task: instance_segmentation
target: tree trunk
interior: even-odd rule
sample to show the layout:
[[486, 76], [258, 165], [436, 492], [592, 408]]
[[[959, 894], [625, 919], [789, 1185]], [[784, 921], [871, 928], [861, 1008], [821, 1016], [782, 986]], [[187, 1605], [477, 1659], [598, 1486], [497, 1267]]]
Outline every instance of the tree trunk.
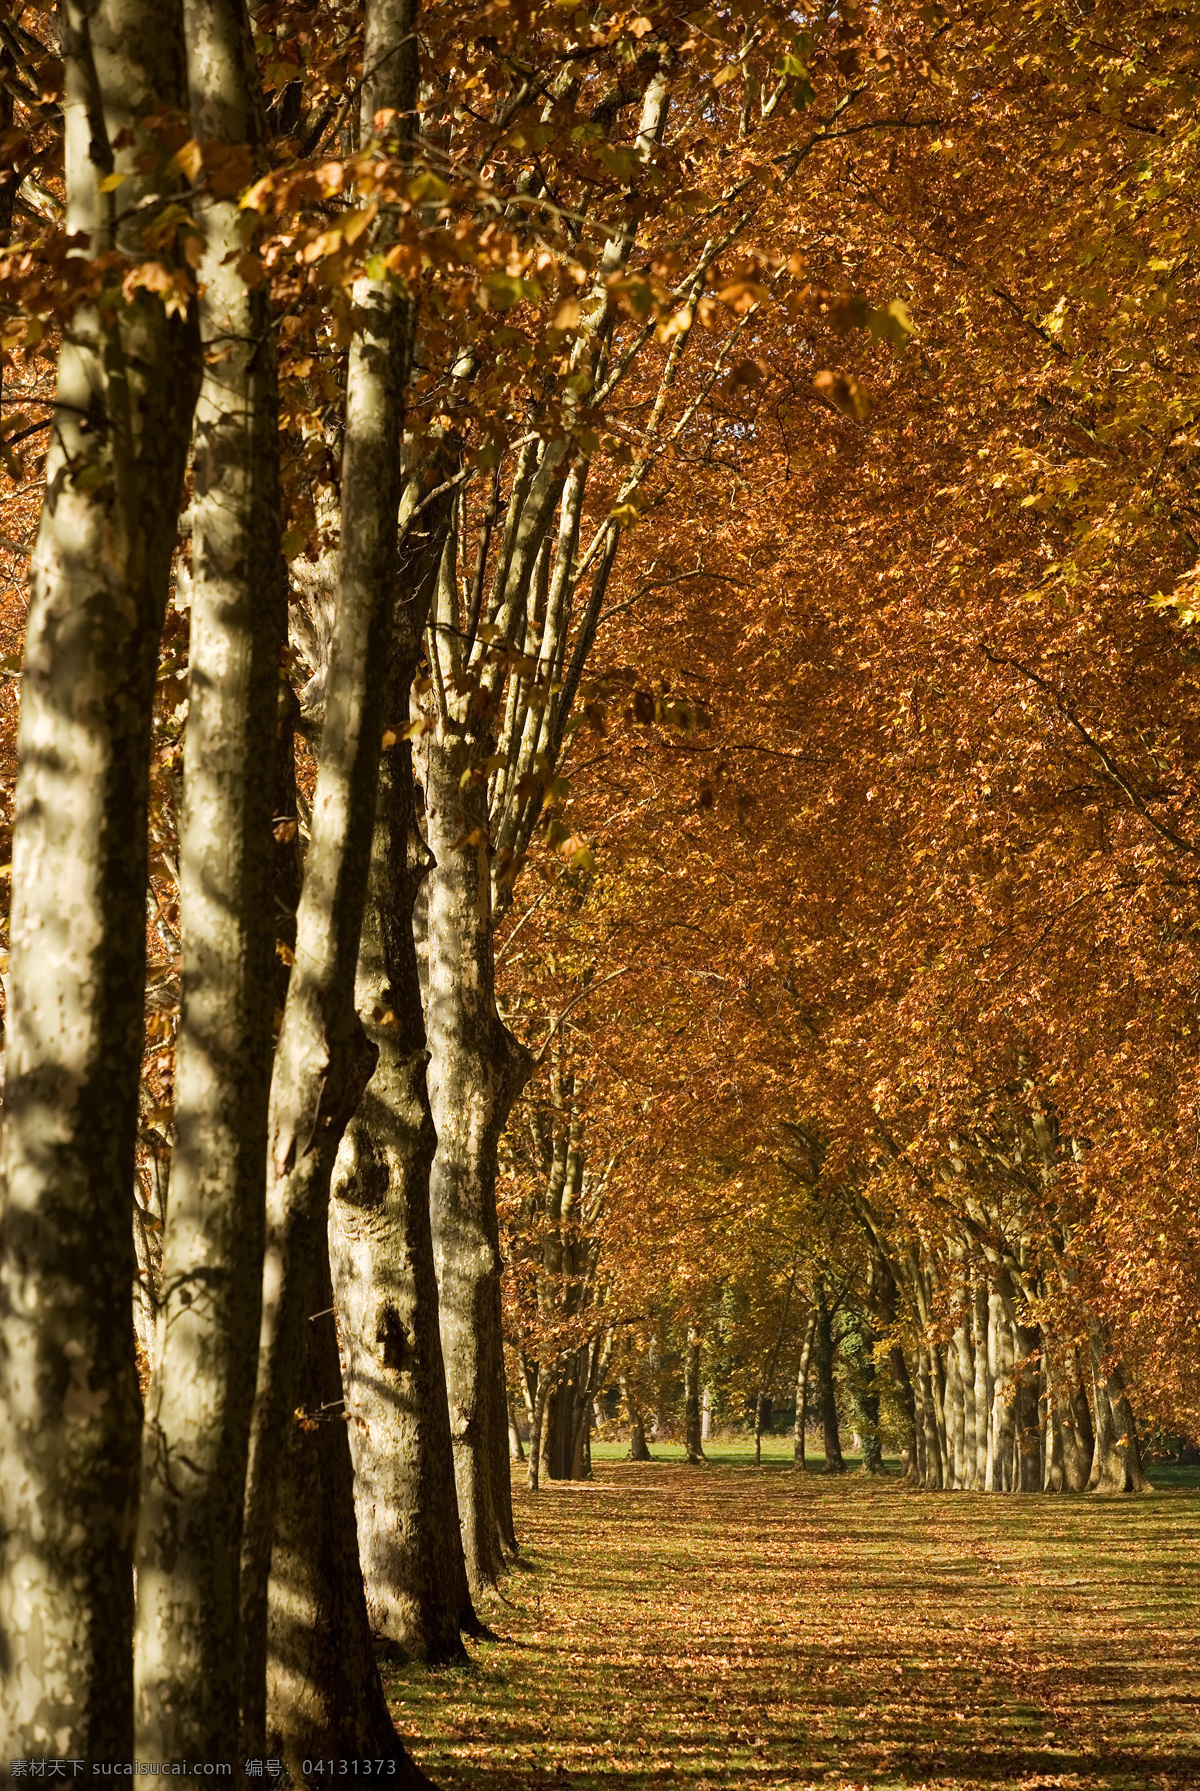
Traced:
[[972, 1486], [973, 1490], [983, 1491], [987, 1484], [993, 1393], [989, 1359], [989, 1311], [987, 1287], [980, 1273], [973, 1272], [972, 1317], [974, 1364], [975, 1450]]
[[1041, 1454], [1039, 1329], [1014, 1323], [1017, 1356], [1014, 1410], [1017, 1451], [1016, 1490], [1023, 1493], [1041, 1491], [1043, 1483], [1043, 1462]]
[[429, 845], [437, 861], [428, 883], [427, 1025], [431, 1052], [429, 1091], [438, 1141], [431, 1178], [431, 1214], [457, 1493], [468, 1579], [473, 1595], [494, 1584], [503, 1564], [502, 1512], [497, 1509], [496, 1450], [507, 1473], [499, 1395], [501, 1363], [499, 1226], [496, 1208], [497, 1146], [508, 1115], [533, 1062], [499, 1019], [495, 1006], [485, 786], [471, 782], [472, 748], [453, 723], [442, 723], [428, 744], [426, 806]]
[[815, 1343], [816, 1365], [825, 1454], [825, 1472], [841, 1474], [845, 1469], [840, 1443], [833, 1369], [834, 1349], [831, 1318], [823, 1278], [818, 1278], [815, 1295], [817, 1321]]
[[1095, 1450], [1088, 1490], [1104, 1493], [1141, 1493], [1151, 1490], [1142, 1467], [1135, 1422], [1126, 1392], [1123, 1373], [1116, 1364], [1105, 1374], [1103, 1340], [1094, 1335], [1091, 1342], [1095, 1415]]
[[689, 1328], [685, 1358], [684, 1397], [685, 1411], [685, 1437], [686, 1459], [691, 1464], [699, 1464], [706, 1460], [700, 1434], [700, 1361], [701, 1341], [694, 1329]]
[[652, 1459], [646, 1441], [643, 1416], [640, 1408], [631, 1393], [627, 1377], [621, 1376], [619, 1384], [626, 1411], [630, 1434], [629, 1461], [645, 1462]]
[[1043, 1331], [1040, 1335], [1042, 1372], [1041, 1377], [1042, 1448], [1043, 1475], [1042, 1490], [1047, 1493], [1057, 1493], [1064, 1490], [1066, 1483], [1066, 1446], [1064, 1441], [1065, 1427], [1062, 1415], [1067, 1403], [1059, 1397], [1062, 1390], [1057, 1386], [1048, 1334]]
[[493, 1497], [502, 1552], [508, 1560], [515, 1560], [519, 1554], [512, 1497], [512, 1478], [508, 1455], [507, 1414], [507, 1396], [504, 1361], [503, 1304], [499, 1283], [496, 1290], [495, 1347], [494, 1351], [495, 1395], [491, 1405], [490, 1414], [493, 1431], [490, 1447], [493, 1475]]
[[1094, 1438], [1086, 1394], [1079, 1371], [1077, 1351], [1073, 1348], [1057, 1353], [1047, 1344], [1052, 1373], [1052, 1393], [1056, 1407], [1062, 1451], [1062, 1482], [1064, 1490], [1077, 1493], [1087, 1489], [1094, 1453]]
[[[130, 1307], [134, 1261], [131, 1200], [143, 1034], [148, 775], [156, 665], [198, 367], [194, 329], [143, 287], [122, 303], [118, 272], [102, 307], [82, 304], [63, 331], [45, 477], [47, 493], [31, 567], [15, 795], [0, 1302], [0, 1533], [4, 1538], [0, 1620], [6, 1654], [2, 1700], [9, 1756], [132, 1757], [133, 1540], [137, 1506], [140, 1408]], [[67, 231], [89, 239], [92, 256], [116, 249], [141, 260], [140, 224], [158, 217], [162, 156], [142, 119], [159, 106], [184, 107], [183, 25], [175, 0], [66, 0], [59, 13], [64, 35]]]
[[[525, 1452], [517, 1424], [511, 1395], [506, 1394], [506, 1404], [508, 1424], [509, 1456], [511, 1462], [523, 1463], [525, 1459]], [[457, 1503], [455, 1507], [457, 1513]]]
[[916, 1413], [912, 1431], [913, 1449], [913, 1473], [909, 1477], [914, 1485], [922, 1490], [930, 1485], [928, 1470], [930, 1466], [930, 1450], [928, 1444], [930, 1429], [926, 1423], [926, 1411], [928, 1407], [928, 1384], [921, 1372], [921, 1360], [918, 1353], [913, 1360], [913, 1409]]
[[988, 1298], [988, 1347], [989, 1377], [993, 1386], [993, 1393], [985, 1490], [989, 1492], [1007, 1492], [1012, 1490], [1015, 1435], [1013, 1336], [1004, 1299], [999, 1289], [991, 1289]]
[[578, 1400], [572, 1445], [570, 1476], [573, 1482], [591, 1478], [590, 1447], [590, 1437], [592, 1414], [591, 1397], [586, 1395]]
[[972, 1337], [972, 1313], [969, 1303], [961, 1312], [952, 1338], [951, 1349], [956, 1357], [957, 1376], [963, 1410], [961, 1456], [956, 1469], [956, 1484], [963, 1490], [974, 1490], [976, 1486], [977, 1453], [976, 1444], [977, 1409], [976, 1404], [976, 1367]]
[[275, 1469], [280, 1482], [269, 1594], [266, 1736], [262, 1751], [283, 1759], [302, 1783], [304, 1759], [373, 1757], [396, 1765], [387, 1782], [415, 1791], [430, 1784], [408, 1756], [394, 1729], [383, 1693], [363, 1593], [355, 1524], [354, 1492], [323, 1220], [315, 1214], [300, 1243], [307, 1305], [311, 1310], [303, 1331], [301, 1364], [295, 1388], [297, 1411]]
[[[297, 947], [276, 1054], [269, 1113], [267, 1236], [257, 1392], [252, 1424], [242, 1565], [243, 1726], [246, 1751], [259, 1755], [266, 1729], [265, 1686], [268, 1587], [280, 1460], [287, 1445], [308, 1318], [309, 1251], [326, 1258], [329, 1186], [340, 1141], [374, 1067], [374, 1054], [354, 1010], [354, 984], [369, 872], [394, 603], [403, 400], [412, 310], [390, 281], [362, 278], [354, 289], [359, 328], [353, 338], [348, 369], [338, 599], [328, 678], [320, 763], [297, 927]], [[417, 74], [413, 0], [368, 0], [362, 115], [366, 137], [378, 111], [392, 111], [408, 127], [416, 104]], [[286, 1721], [322, 1702], [320, 1687], [295, 1699]], [[342, 1753], [340, 1734], [331, 1730], [320, 1753]], [[355, 1571], [344, 1595], [363, 1599], [362, 1575]], [[344, 1428], [336, 1427], [337, 1446], [350, 1458]], [[367, 1753], [392, 1745], [383, 1731]]]
[[816, 1306], [810, 1312], [805, 1332], [796, 1376], [796, 1412], [794, 1432], [793, 1465], [801, 1469], [805, 1467], [806, 1445], [806, 1431], [808, 1407], [808, 1382], [817, 1324]]
[[934, 1382], [935, 1367], [931, 1366], [930, 1352], [923, 1346], [917, 1351], [917, 1381], [920, 1392], [920, 1411], [922, 1438], [922, 1484], [926, 1490], [941, 1491], [945, 1485], [945, 1456], [943, 1450], [944, 1427], [939, 1424]]
[[552, 1383], [549, 1375], [543, 1370], [539, 1375], [537, 1390], [534, 1397], [528, 1458], [527, 1476], [529, 1489], [533, 1492], [539, 1491], [543, 1465], [544, 1431], [547, 1405], [551, 1397]]
[[[279, 410], [269, 286], [249, 286], [241, 271], [244, 217], [234, 197], [218, 198], [200, 188], [195, 213], [203, 235], [198, 308], [206, 362], [195, 420], [189, 697], [179, 855], [183, 998], [176, 1044], [175, 1129], [170, 1208], [164, 1236], [162, 1354], [150, 1387], [144, 1436], [135, 1651], [136, 1751], [145, 1758], [231, 1759], [238, 1742], [238, 1579], [246, 1467], [261, 1300], [275, 928], [273, 903], [276, 694], [284, 635], [286, 575], [280, 549]], [[244, 0], [184, 0], [192, 126], [199, 141], [250, 146], [258, 173], [265, 164], [255, 62]]]
[[[460, 1630], [478, 1628], [467, 1585], [458, 1520], [429, 1211], [429, 1179], [436, 1141], [427, 1090], [424, 1016], [413, 931], [415, 899], [431, 858], [417, 831], [411, 746], [398, 740], [382, 759], [368, 894], [357, 970], [356, 1005], [377, 1056], [375, 1072], [342, 1142], [332, 1183], [328, 1238], [343, 1357], [360, 1549], [371, 1629], [409, 1654], [432, 1663], [462, 1657]], [[385, 713], [395, 722], [406, 715], [445, 524], [444, 516], [430, 530], [419, 517], [405, 535]]]
[[897, 1344], [890, 1347], [888, 1356], [894, 1391], [908, 1424], [908, 1436], [907, 1449], [902, 1445], [902, 1458], [907, 1455], [906, 1478], [910, 1484], [917, 1484], [917, 1421], [915, 1395], [903, 1349]]

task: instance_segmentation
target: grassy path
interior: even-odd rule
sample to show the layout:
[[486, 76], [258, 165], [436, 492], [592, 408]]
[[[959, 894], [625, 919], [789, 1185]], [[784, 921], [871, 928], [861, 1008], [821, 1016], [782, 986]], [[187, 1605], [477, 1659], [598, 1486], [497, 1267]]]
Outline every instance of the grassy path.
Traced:
[[505, 1585], [512, 1603], [488, 1614], [504, 1641], [477, 1647], [471, 1670], [436, 1673], [409, 1668], [392, 1680], [399, 1722], [423, 1767], [443, 1789], [575, 1786], [577, 1791], [836, 1788], [1099, 1787], [1143, 1791], [1200, 1786], [1200, 1494], [1176, 1489], [1133, 1503], [914, 1495], [852, 1475], [837, 1483], [782, 1468], [598, 1462], [593, 1484], [518, 1495], [517, 1521], [527, 1560]]

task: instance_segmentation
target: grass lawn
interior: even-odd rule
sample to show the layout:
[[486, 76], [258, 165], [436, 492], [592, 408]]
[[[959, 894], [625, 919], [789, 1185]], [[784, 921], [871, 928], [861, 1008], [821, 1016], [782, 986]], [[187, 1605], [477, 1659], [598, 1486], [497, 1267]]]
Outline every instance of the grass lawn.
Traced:
[[739, 1444], [715, 1444], [707, 1468], [666, 1460], [640, 1467], [596, 1455], [594, 1482], [515, 1494], [524, 1559], [486, 1615], [502, 1639], [474, 1647], [469, 1670], [404, 1669], [388, 1678], [399, 1725], [424, 1769], [445, 1791], [570, 1786], [580, 1791], [853, 1788], [1166, 1788], [1200, 1786], [1200, 1493], [1179, 1485], [1137, 1501], [909, 1494], [896, 1482], [782, 1472], [783, 1439], [772, 1439], [773, 1466], [756, 1473]]

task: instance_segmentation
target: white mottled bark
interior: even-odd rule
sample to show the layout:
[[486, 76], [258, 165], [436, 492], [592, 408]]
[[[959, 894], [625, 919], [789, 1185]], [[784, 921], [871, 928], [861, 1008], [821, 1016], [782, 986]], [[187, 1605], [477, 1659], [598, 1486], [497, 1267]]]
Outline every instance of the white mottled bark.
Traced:
[[[5, 1648], [2, 1700], [4, 1757], [129, 1758], [132, 1751], [133, 1528], [137, 1501], [139, 1408], [131, 1317], [136, 1118], [143, 1031], [148, 770], [155, 670], [198, 366], [192, 327], [143, 290], [131, 303], [77, 310], [64, 332], [46, 473], [46, 497], [33, 561], [18, 749], [0, 1278], [0, 1523], [4, 1536], [0, 1621]], [[65, 142], [69, 231], [88, 237], [93, 254], [117, 247], [137, 259], [142, 225], [155, 221], [157, 156], [141, 122], [153, 108], [184, 102], [182, 17], [172, 0], [67, 0], [60, 13], [66, 48]], [[110, 173], [126, 175], [119, 187], [99, 190]]]

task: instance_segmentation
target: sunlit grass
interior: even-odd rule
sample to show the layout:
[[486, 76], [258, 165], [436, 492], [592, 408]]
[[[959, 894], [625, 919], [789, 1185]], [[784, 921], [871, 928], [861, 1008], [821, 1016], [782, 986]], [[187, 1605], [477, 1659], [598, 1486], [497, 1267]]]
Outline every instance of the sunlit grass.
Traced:
[[917, 1495], [888, 1479], [779, 1472], [787, 1439], [773, 1438], [771, 1472], [722, 1464], [715, 1444], [705, 1469], [665, 1459], [641, 1468], [595, 1456], [595, 1482], [515, 1494], [525, 1559], [487, 1615], [504, 1640], [476, 1647], [471, 1670], [437, 1673], [410, 1668], [391, 1681], [400, 1725], [425, 1769], [442, 1787], [537, 1787], [789, 1791], [811, 1786], [893, 1788], [1062, 1787], [1133, 1791], [1200, 1784], [1200, 1497], [1186, 1489], [1134, 1501]]

